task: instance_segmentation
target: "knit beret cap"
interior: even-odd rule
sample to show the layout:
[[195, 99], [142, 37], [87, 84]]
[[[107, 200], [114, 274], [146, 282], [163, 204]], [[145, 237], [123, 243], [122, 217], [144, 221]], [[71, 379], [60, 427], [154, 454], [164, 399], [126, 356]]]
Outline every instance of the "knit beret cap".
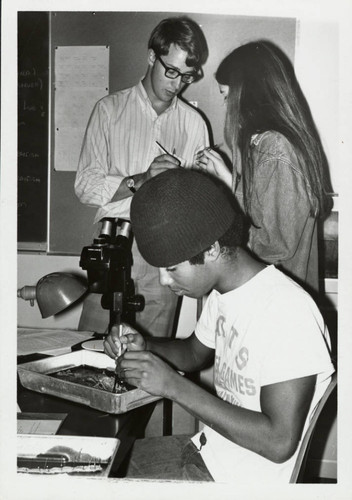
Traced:
[[140, 253], [149, 264], [156, 267], [169, 267], [190, 259], [206, 249], [225, 233], [235, 219], [234, 209], [224, 191], [215, 180], [208, 175], [192, 169], [177, 168], [167, 170], [144, 183], [134, 195], [131, 204], [131, 218], [132, 228]]

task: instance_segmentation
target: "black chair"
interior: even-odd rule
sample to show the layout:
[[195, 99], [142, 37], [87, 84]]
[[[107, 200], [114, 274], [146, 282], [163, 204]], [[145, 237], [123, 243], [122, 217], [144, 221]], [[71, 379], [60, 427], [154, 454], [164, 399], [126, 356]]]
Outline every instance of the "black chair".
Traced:
[[302, 440], [293, 471], [290, 479], [290, 483], [302, 483], [303, 481], [306, 468], [306, 463], [315, 430], [322, 412], [327, 403], [331, 397], [336, 397], [337, 391], [337, 373], [335, 372], [332, 376], [331, 380], [324, 394], [318, 404], [312, 417], [307, 430]]

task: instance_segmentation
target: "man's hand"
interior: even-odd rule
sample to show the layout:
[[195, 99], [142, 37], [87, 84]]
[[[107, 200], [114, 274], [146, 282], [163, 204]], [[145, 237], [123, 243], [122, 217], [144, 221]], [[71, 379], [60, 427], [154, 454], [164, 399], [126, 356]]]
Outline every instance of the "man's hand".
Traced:
[[176, 393], [175, 388], [175, 383], [180, 375], [166, 363], [157, 356], [149, 351], [126, 351], [117, 361], [117, 369], [123, 376], [125, 381], [129, 384], [139, 388], [153, 395], [170, 398], [172, 394]]
[[115, 359], [127, 350], [132, 351], [140, 351], [146, 349], [146, 343], [142, 335], [136, 330], [130, 326], [126, 324], [121, 324], [121, 334], [119, 337], [119, 326], [113, 326], [111, 331], [104, 341], [104, 350], [107, 355], [114, 359]]
[[146, 181], [159, 174], [171, 168], [175, 168], [180, 167], [180, 161], [176, 157], [167, 154], [163, 154], [155, 158], [145, 173], [145, 181]]

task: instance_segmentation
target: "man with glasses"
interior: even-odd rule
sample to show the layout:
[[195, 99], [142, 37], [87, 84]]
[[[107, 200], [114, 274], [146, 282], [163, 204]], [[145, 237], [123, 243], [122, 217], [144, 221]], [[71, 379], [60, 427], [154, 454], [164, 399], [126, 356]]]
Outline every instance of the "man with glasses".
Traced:
[[[149, 179], [170, 168], [192, 167], [196, 153], [209, 145], [208, 132], [204, 121], [196, 110], [177, 97], [184, 88], [202, 77], [202, 67], [208, 55], [206, 40], [198, 24], [187, 17], [174, 17], [162, 20], [153, 31], [148, 44], [147, 71], [143, 79], [135, 86], [104, 97], [95, 106], [88, 124], [79, 161], [75, 184], [75, 192], [81, 202], [98, 208], [94, 223], [106, 218], [129, 219], [130, 204], [134, 193]], [[134, 243], [132, 275], [136, 286], [136, 292], [145, 296], [145, 310], [136, 314], [137, 324], [152, 336], [171, 336], [178, 298], [167, 288], [160, 286], [158, 270], [147, 264], [139, 253]], [[105, 332], [109, 319], [109, 313], [101, 307], [99, 294], [90, 294], [84, 304], [79, 328]]]
[[194, 71], [192, 72], [182, 73], [175, 68], [168, 66], [163, 62], [162, 58], [158, 55], [156, 55], [156, 59], [161, 63], [165, 70], [165, 76], [171, 79], [177, 79], [180, 75], [181, 79], [182, 84], [183, 83], [190, 84], [194, 82], [196, 80], [203, 76], [202, 74], [201, 67], [198, 73]]

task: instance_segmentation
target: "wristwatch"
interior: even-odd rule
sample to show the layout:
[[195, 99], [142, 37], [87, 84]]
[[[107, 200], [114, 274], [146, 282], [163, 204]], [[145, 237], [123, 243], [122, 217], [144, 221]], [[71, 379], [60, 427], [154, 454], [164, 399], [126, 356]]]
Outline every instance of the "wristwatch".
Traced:
[[126, 180], [126, 184], [128, 188], [129, 188], [132, 193], [136, 193], [135, 184], [133, 177], [128, 177]]

